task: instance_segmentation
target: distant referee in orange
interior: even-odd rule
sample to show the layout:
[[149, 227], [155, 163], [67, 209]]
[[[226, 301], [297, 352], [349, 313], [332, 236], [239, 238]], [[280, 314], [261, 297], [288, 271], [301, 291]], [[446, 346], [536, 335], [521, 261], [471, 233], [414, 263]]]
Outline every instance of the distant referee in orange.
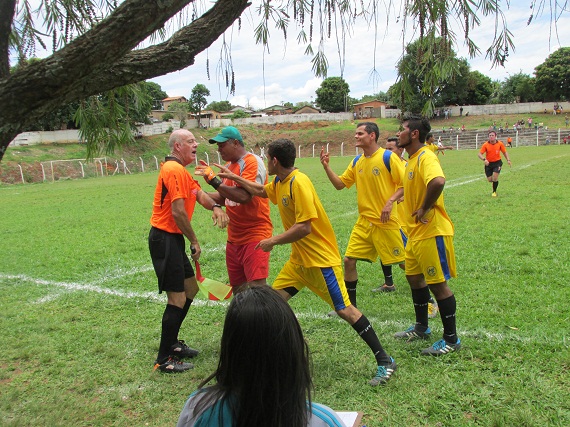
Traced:
[[488, 140], [482, 146], [478, 155], [479, 159], [483, 161], [485, 165], [485, 174], [489, 182], [492, 182], [492, 197], [497, 197], [498, 179], [503, 163], [501, 159], [501, 154], [502, 152], [509, 165], [512, 166], [510, 158], [502, 141], [496, 139], [496, 132], [490, 131], [488, 134]]

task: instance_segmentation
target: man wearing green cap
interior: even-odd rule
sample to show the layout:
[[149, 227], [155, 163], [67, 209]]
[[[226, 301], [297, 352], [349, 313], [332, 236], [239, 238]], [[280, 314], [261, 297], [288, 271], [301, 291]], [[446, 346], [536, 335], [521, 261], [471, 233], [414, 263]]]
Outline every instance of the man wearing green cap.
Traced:
[[[226, 262], [230, 284], [236, 293], [243, 284], [265, 285], [268, 274], [269, 253], [255, 247], [259, 242], [272, 236], [273, 229], [269, 214], [269, 200], [258, 197], [254, 197], [234, 181], [227, 179], [221, 180], [205, 162], [201, 161], [201, 165], [196, 166], [196, 174], [204, 177], [207, 183], [211, 185], [217, 191], [208, 194], [218, 203], [226, 206], [226, 211], [230, 219], [228, 227], [228, 240], [226, 246]], [[208, 141], [212, 144], [217, 144], [221, 158], [226, 162], [225, 167], [246, 180], [263, 184], [267, 184], [268, 176], [265, 166], [261, 158], [247, 151], [240, 133], [234, 126], [227, 126], [217, 135]]]

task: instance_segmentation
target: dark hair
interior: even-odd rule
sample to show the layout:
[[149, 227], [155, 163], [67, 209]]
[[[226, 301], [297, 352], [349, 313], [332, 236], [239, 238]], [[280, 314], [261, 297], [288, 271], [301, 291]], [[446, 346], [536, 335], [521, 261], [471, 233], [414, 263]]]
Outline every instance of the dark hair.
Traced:
[[431, 133], [427, 133], [425, 138], [427, 139], [425, 140], [429, 140], [432, 136], [433, 138], [433, 134], [430, 132]]
[[431, 126], [428, 119], [424, 117], [412, 115], [406, 120], [408, 124], [408, 128], [411, 132], [415, 130], [419, 130], [419, 141], [424, 144], [427, 136], [431, 130]]
[[[254, 286], [235, 294], [226, 314], [221, 343], [220, 356], [217, 371], [199, 387], [215, 376], [218, 384], [207, 389], [208, 396], [198, 402], [195, 411], [199, 412], [218, 401], [230, 406], [233, 417], [233, 427], [251, 427], [260, 426], [283, 427], [306, 427], [308, 422], [307, 401], [311, 401], [312, 384], [310, 366], [309, 350], [296, 317], [287, 302], [274, 290], [267, 286]], [[222, 410], [211, 415], [222, 417]]]
[[296, 151], [294, 143], [290, 140], [281, 138], [274, 141], [268, 144], [268, 154], [270, 158], [275, 157], [279, 162], [282, 167], [287, 168], [293, 167], [295, 163]]
[[362, 127], [364, 127], [366, 132], [369, 134], [373, 132], [375, 133], [375, 139], [377, 143], [379, 136], [379, 129], [376, 123], [372, 122], [362, 122], [357, 124], [357, 128]]
[[397, 137], [389, 137], [388, 139], [387, 137], [387, 142], [398, 142], [399, 140], [399, 138]]

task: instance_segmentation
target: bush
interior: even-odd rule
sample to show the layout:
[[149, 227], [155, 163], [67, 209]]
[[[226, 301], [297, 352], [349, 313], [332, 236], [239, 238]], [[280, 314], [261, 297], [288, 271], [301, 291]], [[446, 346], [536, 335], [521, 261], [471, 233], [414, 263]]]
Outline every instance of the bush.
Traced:
[[168, 112], [162, 115], [162, 119], [163, 121], [167, 121], [173, 119], [174, 117], [174, 115], [172, 113]]

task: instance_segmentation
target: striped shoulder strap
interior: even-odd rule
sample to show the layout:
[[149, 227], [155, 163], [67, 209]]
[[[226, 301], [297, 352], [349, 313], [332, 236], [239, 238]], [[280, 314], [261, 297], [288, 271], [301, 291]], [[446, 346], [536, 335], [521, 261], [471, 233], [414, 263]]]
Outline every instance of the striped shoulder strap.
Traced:
[[383, 154], [383, 160], [386, 167], [389, 173], [391, 173], [390, 158], [392, 154], [392, 152], [388, 150], [385, 150]]

